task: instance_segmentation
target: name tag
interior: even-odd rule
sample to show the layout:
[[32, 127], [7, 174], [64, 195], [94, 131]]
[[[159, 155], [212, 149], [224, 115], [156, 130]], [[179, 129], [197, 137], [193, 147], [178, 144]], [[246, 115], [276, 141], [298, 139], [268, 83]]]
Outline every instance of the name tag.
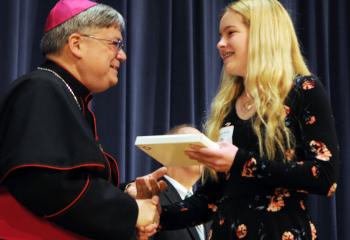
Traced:
[[232, 125], [230, 126], [226, 126], [221, 128], [219, 132], [220, 138], [219, 136], [219, 141], [223, 141], [225, 142], [232, 143], [232, 139], [234, 128], [234, 126]]

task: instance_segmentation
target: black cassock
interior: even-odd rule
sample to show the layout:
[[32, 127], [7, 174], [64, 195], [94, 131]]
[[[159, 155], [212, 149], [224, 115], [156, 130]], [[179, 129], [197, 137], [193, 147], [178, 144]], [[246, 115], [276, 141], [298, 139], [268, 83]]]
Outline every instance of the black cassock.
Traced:
[[0, 183], [23, 205], [37, 215], [57, 224], [64, 228], [93, 239], [131, 239], [134, 233], [138, 210], [136, 202], [130, 197], [118, 188], [118, 169], [116, 161], [99, 146], [94, 115], [89, 108], [89, 103], [92, 97], [91, 93], [67, 71], [51, 61], [47, 61], [39, 68], [15, 81], [10, 88], [2, 98], [0, 108]]

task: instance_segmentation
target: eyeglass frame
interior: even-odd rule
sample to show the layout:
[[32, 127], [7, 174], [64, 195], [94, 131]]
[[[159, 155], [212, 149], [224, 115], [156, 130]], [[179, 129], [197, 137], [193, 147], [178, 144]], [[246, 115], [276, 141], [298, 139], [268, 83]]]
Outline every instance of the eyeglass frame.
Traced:
[[124, 50], [125, 44], [123, 40], [121, 39], [115, 40], [107, 39], [96, 37], [92, 35], [82, 34], [80, 34], [81, 36], [93, 39], [98, 40], [106, 41], [113, 45], [117, 50], [117, 51], [122, 50]]

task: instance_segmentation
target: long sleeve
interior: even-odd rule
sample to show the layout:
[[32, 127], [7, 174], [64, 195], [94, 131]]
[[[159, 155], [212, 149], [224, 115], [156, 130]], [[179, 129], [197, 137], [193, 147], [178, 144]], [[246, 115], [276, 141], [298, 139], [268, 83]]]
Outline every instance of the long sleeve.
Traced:
[[194, 226], [201, 224], [210, 220], [213, 216], [213, 215], [217, 210], [217, 205], [218, 205], [223, 192], [223, 186], [218, 182], [208, 180], [205, 184], [196, 191], [192, 196], [174, 204], [162, 206], [162, 209], [160, 225], [161, 229], [167, 230], [171, 230]]
[[107, 181], [82, 172], [78, 170], [74, 171], [60, 171], [41, 168], [26, 168], [18, 170], [6, 179], [5, 185], [10, 193], [27, 208], [37, 215], [42, 217], [74, 232], [93, 239], [130, 239], [133, 234], [138, 213], [138, 208], [136, 203], [131, 197], [124, 193]]
[[293, 94], [298, 99], [292, 99], [295, 103], [290, 106], [286, 105], [287, 117], [286, 121], [294, 122], [294, 128], [290, 128], [296, 137], [296, 141], [297, 147], [293, 150], [287, 150], [286, 158], [282, 161], [272, 161], [259, 157], [259, 153], [239, 149], [235, 159], [234, 164], [231, 170], [232, 174], [238, 176], [243, 180], [251, 181], [255, 184], [267, 185], [273, 187], [278, 187], [292, 189], [297, 191], [327, 195], [330, 196], [334, 192], [336, 187], [337, 169], [339, 158], [339, 148], [335, 128], [335, 124], [330, 105], [322, 85], [319, 81], [311, 77], [306, 77], [298, 79], [294, 90], [300, 94]]

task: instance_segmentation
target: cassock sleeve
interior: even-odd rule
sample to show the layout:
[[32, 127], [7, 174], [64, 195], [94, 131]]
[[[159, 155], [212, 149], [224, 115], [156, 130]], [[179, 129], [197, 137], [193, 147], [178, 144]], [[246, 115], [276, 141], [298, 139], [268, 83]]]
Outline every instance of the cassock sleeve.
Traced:
[[12, 174], [6, 179], [5, 184], [9, 192], [26, 207], [36, 214], [65, 228], [74, 232], [93, 239], [131, 239], [134, 233], [138, 211], [137, 203], [128, 195], [124, 193], [109, 182], [103, 179], [86, 174], [79, 170], [65, 171], [60, 171], [41, 168], [24, 168]]

